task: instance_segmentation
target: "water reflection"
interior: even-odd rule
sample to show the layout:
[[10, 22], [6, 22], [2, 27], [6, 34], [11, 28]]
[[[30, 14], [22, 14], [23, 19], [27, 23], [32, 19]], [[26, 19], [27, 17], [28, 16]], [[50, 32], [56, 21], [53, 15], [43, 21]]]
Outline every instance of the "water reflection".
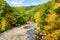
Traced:
[[35, 34], [34, 30], [28, 30], [27, 32], [29, 40], [35, 40]]

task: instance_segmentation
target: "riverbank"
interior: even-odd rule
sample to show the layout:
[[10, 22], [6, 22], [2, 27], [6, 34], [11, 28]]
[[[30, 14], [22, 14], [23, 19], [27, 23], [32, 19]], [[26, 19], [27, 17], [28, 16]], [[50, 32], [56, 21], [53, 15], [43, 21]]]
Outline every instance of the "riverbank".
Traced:
[[[1, 34], [0, 35], [0, 40], [35, 40], [35, 31], [34, 31], [37, 26], [36, 24], [32, 22], [27, 22], [29, 23], [19, 26], [21, 27], [16, 27], [12, 29], [6, 31]], [[26, 27], [27, 27], [27, 28], [26, 29]]]

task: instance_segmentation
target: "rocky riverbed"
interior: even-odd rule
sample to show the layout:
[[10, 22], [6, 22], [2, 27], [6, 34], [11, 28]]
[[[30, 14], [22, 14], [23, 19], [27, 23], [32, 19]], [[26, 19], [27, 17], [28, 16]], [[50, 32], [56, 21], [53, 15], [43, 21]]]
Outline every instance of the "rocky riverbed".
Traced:
[[0, 35], [0, 40], [35, 40], [35, 28], [38, 26], [36, 24], [32, 22], [27, 22], [29, 23], [19, 26], [21, 27], [16, 27], [12, 29], [6, 31], [1, 34]]

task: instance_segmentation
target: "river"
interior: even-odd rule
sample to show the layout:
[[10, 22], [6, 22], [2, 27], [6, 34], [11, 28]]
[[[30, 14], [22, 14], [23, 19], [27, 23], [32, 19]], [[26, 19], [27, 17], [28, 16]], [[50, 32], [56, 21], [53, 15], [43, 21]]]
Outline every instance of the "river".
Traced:
[[13, 28], [4, 32], [1, 34], [0, 35], [0, 40], [35, 40], [36, 34], [35, 36], [35, 31], [37, 30], [35, 30], [37, 26], [34, 22], [27, 22], [27, 24], [22, 25], [18, 27]]

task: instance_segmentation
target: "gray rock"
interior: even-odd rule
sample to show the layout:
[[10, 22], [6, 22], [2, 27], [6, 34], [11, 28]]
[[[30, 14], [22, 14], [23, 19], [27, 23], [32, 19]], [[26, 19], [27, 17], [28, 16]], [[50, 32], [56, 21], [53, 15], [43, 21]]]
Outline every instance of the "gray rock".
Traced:
[[[35, 23], [31, 22], [32, 23], [28, 22], [30, 23], [23, 25], [19, 27], [16, 27], [10, 30], [5, 31], [4, 33], [0, 34], [0, 40], [35, 40], [35, 33], [31, 35], [30, 34], [32, 33], [28, 34], [27, 32], [32, 29], [33, 31], [35, 27], [36, 29], [36, 27]], [[26, 26], [30, 26], [30, 28], [26, 29], [23, 28]]]

